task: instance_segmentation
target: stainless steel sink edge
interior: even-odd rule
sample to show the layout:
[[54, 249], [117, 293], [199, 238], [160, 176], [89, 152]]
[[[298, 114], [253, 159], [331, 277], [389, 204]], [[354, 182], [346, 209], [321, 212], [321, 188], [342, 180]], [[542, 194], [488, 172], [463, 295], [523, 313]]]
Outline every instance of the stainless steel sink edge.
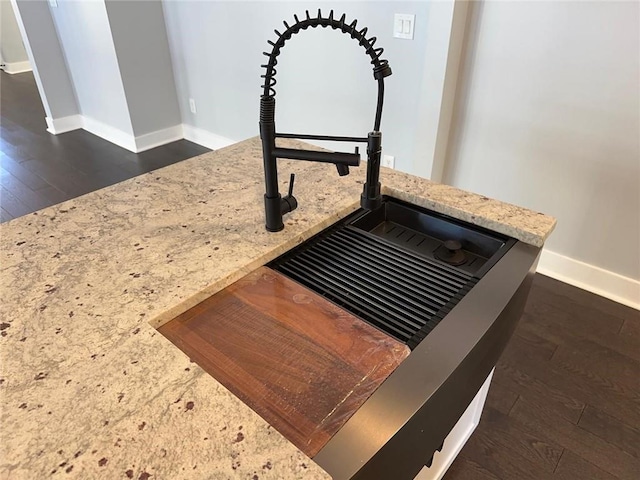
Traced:
[[455, 307], [348, 421], [313, 459], [335, 479], [375, 479], [380, 478], [413, 479], [440, 446], [477, 392], [502, 353], [522, 314], [532, 282], [541, 248], [517, 242], [502, 258]]

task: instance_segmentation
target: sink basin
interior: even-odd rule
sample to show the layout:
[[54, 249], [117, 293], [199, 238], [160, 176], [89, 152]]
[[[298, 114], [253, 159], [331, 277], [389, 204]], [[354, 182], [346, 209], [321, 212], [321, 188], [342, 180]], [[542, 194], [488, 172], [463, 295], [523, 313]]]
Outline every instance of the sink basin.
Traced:
[[374, 211], [364, 212], [352, 222], [353, 226], [373, 234], [384, 239], [388, 242], [430, 259], [438, 260], [444, 256], [438, 255], [441, 250], [446, 250], [444, 242], [453, 240], [459, 242], [465, 259], [457, 266], [459, 270], [475, 275], [489, 259], [505, 245], [508, 239], [491, 232], [484, 232], [478, 227], [469, 225], [462, 222], [386, 197], [382, 207]]
[[[386, 197], [381, 207], [373, 211], [359, 210], [272, 262], [269, 266], [316, 292], [413, 349], [427, 336], [444, 317], [513, 244], [513, 240], [400, 201]], [[452, 245], [457, 247], [454, 253], [449, 249]]]

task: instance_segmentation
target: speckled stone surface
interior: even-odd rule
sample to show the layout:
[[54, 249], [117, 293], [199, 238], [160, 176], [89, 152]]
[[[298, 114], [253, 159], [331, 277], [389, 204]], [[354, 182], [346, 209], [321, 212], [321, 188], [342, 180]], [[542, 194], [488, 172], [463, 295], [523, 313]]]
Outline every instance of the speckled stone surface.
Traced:
[[[196, 479], [249, 479], [330, 478], [324, 472], [222, 386], [153, 329], [357, 208], [365, 168], [353, 169], [351, 176], [339, 178], [332, 165], [279, 161], [281, 177], [296, 172], [296, 194], [301, 208], [286, 216], [286, 230], [271, 235], [264, 230], [262, 204], [263, 184], [260, 145], [256, 138], [145, 175], [0, 225], [0, 335], [0, 478], [23, 479], [56, 477], [73, 478]], [[387, 170], [382, 175], [385, 193], [506, 233], [534, 245], [541, 245], [555, 224], [553, 218]]]

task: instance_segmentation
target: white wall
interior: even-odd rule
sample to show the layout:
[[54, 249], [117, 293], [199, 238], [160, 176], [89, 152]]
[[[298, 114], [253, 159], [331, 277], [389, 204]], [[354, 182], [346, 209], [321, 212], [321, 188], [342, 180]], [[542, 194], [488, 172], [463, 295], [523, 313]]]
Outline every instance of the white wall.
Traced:
[[49, 9], [48, 2], [44, 1], [22, 0], [13, 0], [12, 4], [24, 42], [47, 117], [47, 123], [51, 124], [52, 119], [71, 117], [77, 115], [79, 111], [72, 85], [66, 66], [65, 60]]
[[13, 63], [28, 62], [27, 54], [23, 44], [11, 3], [9, 0], [0, 0], [0, 51], [3, 62], [8, 63]]
[[420, 88], [420, 100], [418, 104], [418, 117], [414, 129], [413, 149], [412, 153], [413, 167], [409, 173], [442, 182], [456, 98], [456, 91], [460, 62], [464, 43], [470, 2], [462, 0], [451, 1], [440, 1], [431, 3], [428, 17], [423, 79]]
[[57, 0], [58, 7], [52, 7], [51, 11], [74, 87], [81, 113], [86, 121], [98, 123], [100, 128], [110, 131], [121, 132], [125, 135], [134, 135], [118, 64], [105, 4], [101, 1]]
[[105, 2], [111, 31], [134, 134], [138, 136], [181, 125], [181, 116], [179, 111], [162, 6], [160, 2], [140, 1], [109, 0]]
[[[426, 28], [430, 10], [430, 2], [229, 2], [163, 1], [183, 123], [235, 140], [255, 136], [258, 132], [258, 113], [263, 57], [262, 52], [270, 48], [266, 40], [275, 40], [274, 28], [283, 31], [282, 20], [293, 22], [293, 14], [303, 15], [307, 7], [314, 15], [320, 5], [326, 17], [331, 8], [346, 13], [348, 21], [358, 18], [360, 28], [367, 27], [385, 50], [383, 57], [389, 60], [394, 75], [385, 79], [386, 92], [382, 123], [384, 152], [396, 156], [396, 168], [407, 171], [413, 170], [412, 158], [421, 95], [431, 93], [422, 91], [428, 32]], [[285, 132], [366, 136], [373, 126], [377, 88], [368, 57], [357, 43], [347, 36], [333, 30], [309, 29], [289, 40], [279, 56], [276, 119], [278, 131]], [[392, 39], [393, 13], [414, 13], [416, 17], [415, 41]], [[189, 111], [188, 98], [195, 98], [198, 110], [196, 116]], [[335, 148], [351, 150], [348, 146], [334, 144]]]
[[[556, 216], [559, 224], [547, 244], [547, 250], [555, 253], [542, 258], [540, 266], [561, 277], [572, 270], [565, 279], [577, 284], [594, 282], [613, 297], [618, 293], [632, 303], [640, 303], [638, 283], [640, 276], [640, 103], [639, 95], [640, 53], [639, 3], [635, 2], [488, 2], [475, 5], [470, 25], [468, 44], [458, 96], [458, 108], [445, 177], [448, 183]], [[581, 279], [576, 276], [593, 275], [593, 279]]]

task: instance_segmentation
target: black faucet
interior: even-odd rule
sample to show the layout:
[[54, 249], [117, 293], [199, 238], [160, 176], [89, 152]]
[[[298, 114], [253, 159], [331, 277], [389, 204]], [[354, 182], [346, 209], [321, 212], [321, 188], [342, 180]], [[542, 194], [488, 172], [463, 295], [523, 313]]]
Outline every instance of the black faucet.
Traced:
[[[392, 74], [387, 60], [379, 58], [383, 52], [383, 48], [375, 48], [376, 37], [366, 38], [367, 28], [356, 30], [357, 19], [347, 25], [344, 13], [337, 21], [332, 10], [327, 18], [323, 18], [320, 9], [316, 17], [311, 18], [307, 10], [305, 20], [301, 20], [294, 14], [295, 23], [290, 26], [287, 22], [283, 22], [286, 29], [282, 34], [276, 29], [277, 42], [267, 41], [273, 47], [271, 53], [263, 52], [268, 58], [267, 64], [261, 66], [266, 69], [264, 76], [263, 93], [260, 99], [260, 134], [262, 142], [266, 189], [265, 202], [266, 229], [272, 233], [284, 229], [283, 215], [296, 209], [298, 205], [293, 193], [294, 173], [290, 178], [288, 194], [283, 198], [278, 190], [277, 158], [282, 158], [334, 163], [340, 176], [348, 175], [350, 166], [359, 166], [360, 158], [357, 146], [354, 153], [326, 152], [275, 147], [275, 138], [292, 138], [296, 139], [359, 142], [367, 144], [367, 175], [361, 199], [361, 206], [366, 209], [375, 209], [381, 205], [379, 174], [381, 153], [381, 136], [380, 127], [384, 94], [384, 78]], [[295, 34], [310, 27], [314, 28], [319, 26], [339, 30], [357, 40], [371, 58], [374, 77], [378, 83], [378, 96], [373, 131], [368, 133], [367, 137], [353, 137], [276, 133], [275, 124], [275, 93], [277, 57], [286, 41]]]

